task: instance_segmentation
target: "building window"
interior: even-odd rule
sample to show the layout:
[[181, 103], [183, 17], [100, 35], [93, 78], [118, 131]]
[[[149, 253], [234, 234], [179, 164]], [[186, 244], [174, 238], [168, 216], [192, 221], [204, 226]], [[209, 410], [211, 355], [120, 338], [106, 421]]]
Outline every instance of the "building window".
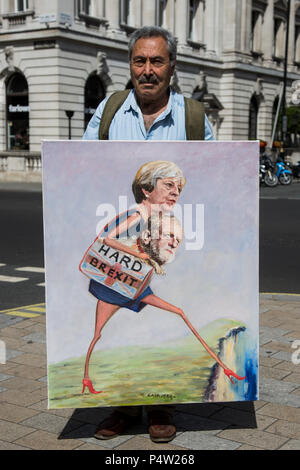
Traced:
[[120, 13], [121, 17], [120, 19], [120, 23], [124, 25], [129, 25], [130, 23], [130, 0], [121, 0], [121, 6]]
[[261, 15], [258, 11], [254, 10], [252, 11], [251, 30], [251, 39], [250, 50], [253, 52], [260, 52], [260, 36], [261, 30], [260, 32]]
[[7, 150], [29, 150], [29, 111], [28, 88], [27, 82], [24, 76], [19, 73], [15, 73], [9, 78], [6, 84], [6, 106], [7, 128]]
[[167, 0], [156, 0], [156, 25], [162, 27], [164, 27], [166, 24], [166, 10]]
[[296, 25], [295, 30], [295, 53], [294, 60], [298, 65], [300, 62], [300, 25]]
[[87, 80], [85, 86], [85, 92], [84, 115], [84, 121], [85, 121], [84, 125], [85, 130], [92, 116], [96, 110], [99, 104], [105, 97], [105, 89], [103, 84], [100, 78], [95, 74], [91, 74]]
[[256, 140], [257, 138], [257, 129], [258, 115], [258, 111], [259, 105], [258, 107], [258, 102], [255, 96], [252, 96], [250, 103], [249, 114], [249, 128], [248, 139], [251, 140]]
[[203, 0], [189, 0], [188, 7], [188, 42], [194, 43], [194, 45], [199, 44], [204, 44], [204, 21], [205, 5]]
[[90, 16], [94, 16], [94, 1], [92, 0], [79, 0], [79, 5], [78, 11], [79, 9], [79, 14], [87, 15]]
[[15, 12], [22, 12], [28, 10], [28, 0], [15, 0]]
[[188, 30], [188, 38], [191, 40], [195, 40], [195, 36], [196, 24], [195, 25], [196, 19], [196, 15], [199, 2], [198, 0], [189, 0], [189, 6], [188, 19], [189, 23]]
[[284, 59], [285, 41], [285, 34], [286, 24], [283, 20], [279, 18], [275, 18], [274, 21], [274, 27], [273, 48], [273, 54], [274, 58], [280, 59]]

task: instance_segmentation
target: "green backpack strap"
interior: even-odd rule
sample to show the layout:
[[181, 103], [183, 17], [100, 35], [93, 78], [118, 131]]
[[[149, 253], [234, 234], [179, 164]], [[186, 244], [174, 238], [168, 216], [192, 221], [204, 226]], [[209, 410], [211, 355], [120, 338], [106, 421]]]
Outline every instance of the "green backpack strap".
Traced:
[[187, 140], [205, 140], [205, 112], [203, 103], [199, 102], [196, 100], [189, 98], [184, 98], [185, 106], [185, 115], [186, 137]]
[[[189, 98], [184, 98], [185, 106], [185, 116], [186, 136], [187, 140], [204, 140], [205, 134], [205, 118], [204, 105], [196, 100]], [[122, 90], [124, 91], [117, 92], [111, 95], [107, 101], [103, 111], [99, 128], [99, 140], [108, 140], [109, 130], [110, 125], [115, 114], [120, 108], [128, 96], [131, 90]]]
[[108, 140], [109, 130], [110, 125], [114, 116], [119, 109], [122, 105], [128, 96], [131, 90], [127, 89], [122, 91], [112, 94], [107, 101], [103, 111], [100, 123], [98, 136], [99, 140]]

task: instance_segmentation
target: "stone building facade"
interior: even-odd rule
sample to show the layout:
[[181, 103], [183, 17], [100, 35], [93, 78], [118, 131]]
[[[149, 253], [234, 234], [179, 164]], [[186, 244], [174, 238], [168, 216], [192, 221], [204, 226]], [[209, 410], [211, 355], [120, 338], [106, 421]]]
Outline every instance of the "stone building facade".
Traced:
[[[178, 41], [178, 59], [172, 85], [177, 91], [205, 102], [206, 110], [218, 140], [244, 140], [250, 138], [260, 138], [270, 142], [276, 108], [282, 88], [287, 20], [287, 0], [51, 0], [0, 0], [0, 174], [13, 170], [30, 171], [40, 168], [39, 158], [42, 139], [81, 139], [85, 127], [99, 101], [107, 95], [130, 86], [130, 77], [128, 61], [128, 36], [134, 29], [144, 25], [161, 25], [174, 33]], [[300, 1], [291, 0], [289, 28], [288, 75], [287, 103], [290, 99], [292, 82], [300, 78]]]

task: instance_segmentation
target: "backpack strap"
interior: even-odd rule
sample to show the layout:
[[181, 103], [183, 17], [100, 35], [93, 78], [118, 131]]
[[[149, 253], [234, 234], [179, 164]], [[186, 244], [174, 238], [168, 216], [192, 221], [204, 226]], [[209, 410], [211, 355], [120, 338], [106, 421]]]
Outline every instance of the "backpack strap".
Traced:
[[[205, 115], [203, 102], [201, 103], [193, 99], [184, 97], [185, 107], [185, 118], [186, 136], [187, 140], [204, 140], [205, 134]], [[109, 128], [114, 116], [125, 101], [131, 90], [122, 90], [124, 91], [117, 92], [111, 95], [107, 101], [103, 111], [99, 128], [99, 132], [98, 136], [99, 140], [108, 140]]]
[[116, 113], [120, 108], [128, 96], [131, 90], [127, 89], [115, 93], [110, 96], [106, 103], [102, 114], [99, 128], [99, 132], [98, 136], [99, 140], [108, 140], [109, 128], [113, 118]]
[[197, 101], [193, 99], [184, 97], [185, 107], [185, 115], [186, 137], [187, 140], [205, 140], [205, 114], [204, 107], [203, 103]]

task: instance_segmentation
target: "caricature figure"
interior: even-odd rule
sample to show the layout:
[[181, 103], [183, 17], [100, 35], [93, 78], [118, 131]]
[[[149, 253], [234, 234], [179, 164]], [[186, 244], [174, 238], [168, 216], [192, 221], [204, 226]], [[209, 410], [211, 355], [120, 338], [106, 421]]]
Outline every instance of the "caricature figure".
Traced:
[[[135, 253], [147, 254], [147, 257], [141, 258], [147, 263], [152, 264], [153, 260], [160, 268], [173, 260], [178, 247], [182, 239], [182, 228], [178, 220], [172, 215], [159, 212], [154, 212], [148, 219], [147, 225], [138, 239], [131, 240], [131, 249]], [[96, 324], [94, 337], [90, 345], [87, 355], [84, 374], [82, 394], [87, 386], [91, 393], [102, 393], [94, 390], [92, 383], [88, 375], [88, 366], [91, 353], [96, 343], [100, 339], [102, 329], [107, 322], [111, 317], [121, 307], [129, 308], [134, 311], [138, 312], [147, 305], [151, 305], [164, 310], [177, 314], [181, 317], [208, 352], [220, 365], [224, 370], [224, 372], [232, 382], [230, 375], [240, 380], [246, 378], [238, 376], [225, 365], [204, 341], [191, 324], [181, 309], [172, 305], [153, 294], [149, 286], [136, 300], [126, 299], [126, 302], [115, 304], [109, 303], [102, 300], [98, 300], [96, 312]]]
[[[175, 163], [168, 161], [151, 161], [144, 164], [138, 171], [132, 184], [132, 190], [137, 204], [137, 208], [119, 215], [105, 227], [98, 237], [103, 239], [105, 244], [110, 247], [146, 261], [154, 267], [156, 272], [161, 275], [164, 271], [159, 264], [145, 252], [132, 247], [125, 241], [129, 239], [137, 240], [147, 224], [149, 218], [152, 213], [168, 213], [173, 209], [185, 184], [185, 179], [180, 168]], [[95, 393], [88, 375], [89, 358], [94, 347], [100, 336], [100, 332], [107, 321], [120, 307], [125, 307], [138, 312], [145, 306], [142, 302], [143, 298], [152, 293], [151, 287], [147, 287], [134, 302], [129, 304], [129, 299], [121, 295], [118, 295], [109, 288], [91, 279], [89, 287], [89, 291], [98, 299], [96, 310], [96, 321], [94, 337], [89, 347], [86, 359], [83, 385], [83, 392], [86, 385], [91, 393]]]

